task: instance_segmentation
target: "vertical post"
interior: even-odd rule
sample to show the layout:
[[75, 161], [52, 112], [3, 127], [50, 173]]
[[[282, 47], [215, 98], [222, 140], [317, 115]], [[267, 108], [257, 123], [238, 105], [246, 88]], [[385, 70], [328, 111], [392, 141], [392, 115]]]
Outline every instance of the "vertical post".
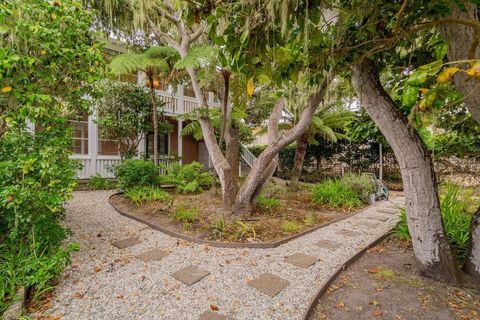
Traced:
[[94, 111], [88, 118], [88, 153], [90, 161], [91, 161], [90, 166], [90, 171], [89, 176], [97, 175], [96, 164], [98, 152], [98, 129], [97, 125], [95, 121], [96, 117], [96, 112]]
[[382, 143], [379, 143], [379, 179], [382, 180], [383, 180], [383, 147]]
[[177, 113], [179, 114], [183, 114], [185, 109], [184, 108], [184, 102], [185, 104], [184, 95], [184, 86], [182, 85], [178, 85], [177, 88]]
[[209, 106], [213, 104], [214, 102], [214, 93], [210, 91], [208, 93], [208, 102], [207, 102]]
[[180, 158], [180, 164], [184, 163], [183, 162], [182, 158], [183, 154], [183, 139], [181, 131], [182, 131], [183, 127], [183, 120], [178, 120], [178, 130], [177, 134], [178, 144], [177, 142], [178, 150], [178, 155]]

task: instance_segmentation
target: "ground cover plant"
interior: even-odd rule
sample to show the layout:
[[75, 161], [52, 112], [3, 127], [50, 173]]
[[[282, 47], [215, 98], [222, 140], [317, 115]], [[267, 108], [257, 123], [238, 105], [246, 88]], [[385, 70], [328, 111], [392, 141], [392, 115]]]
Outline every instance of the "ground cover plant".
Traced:
[[98, 176], [94, 176], [90, 177], [90, 179], [88, 183], [88, 187], [92, 190], [108, 190], [113, 189], [116, 187], [116, 183], [110, 179], [100, 176], [96, 175]]
[[156, 201], [167, 202], [171, 200], [171, 196], [164, 190], [156, 187], [148, 186], [136, 186], [125, 191], [124, 196], [132, 201], [135, 205], [139, 206], [147, 202], [152, 202]]

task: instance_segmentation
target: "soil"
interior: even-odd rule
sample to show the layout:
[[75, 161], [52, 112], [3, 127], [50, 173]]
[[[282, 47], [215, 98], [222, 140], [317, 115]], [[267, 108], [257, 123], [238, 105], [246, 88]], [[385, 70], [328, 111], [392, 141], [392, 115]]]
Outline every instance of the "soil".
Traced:
[[[112, 196], [112, 203], [123, 211], [175, 232], [200, 239], [227, 242], [238, 242], [245, 243], [278, 241], [334, 220], [345, 217], [353, 213], [339, 210], [334, 211], [319, 206], [312, 203], [309, 189], [304, 189], [298, 192], [289, 192], [286, 186], [275, 184], [270, 184], [261, 195], [279, 200], [279, 204], [273, 208], [267, 208], [257, 205], [251, 215], [238, 217], [224, 212], [219, 191], [207, 191], [199, 194], [187, 195], [171, 193], [174, 202], [169, 204], [153, 202], [137, 206], [121, 195]], [[180, 210], [193, 212], [196, 216], [195, 221], [185, 223], [175, 218], [175, 213]], [[292, 228], [286, 228], [286, 223]]]
[[309, 320], [316, 320], [333, 319], [337, 320], [366, 319], [393, 319], [397, 320], [406, 319], [465, 319], [476, 320], [480, 319], [480, 292], [473, 289], [457, 288], [420, 276], [416, 268], [413, 253], [409, 246], [393, 238], [388, 238], [378, 245], [370, 249], [357, 261], [340, 274], [317, 303], [314, 311]]

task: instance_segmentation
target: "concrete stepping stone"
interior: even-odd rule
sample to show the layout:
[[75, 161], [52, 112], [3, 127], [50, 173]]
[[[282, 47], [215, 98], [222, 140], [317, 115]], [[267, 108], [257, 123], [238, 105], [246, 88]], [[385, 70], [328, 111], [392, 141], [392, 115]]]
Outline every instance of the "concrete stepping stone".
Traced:
[[325, 248], [330, 250], [333, 251], [337, 250], [340, 246], [341, 244], [337, 242], [329, 240], [323, 239], [316, 243], [316, 245], [322, 248]]
[[209, 310], [207, 311], [206, 311], [200, 315], [199, 320], [234, 320], [233, 318], [220, 314], [216, 312], [213, 312]]
[[303, 268], [307, 268], [313, 265], [318, 261], [319, 261], [319, 258], [301, 253], [295, 253], [285, 258], [285, 261], [295, 266]]
[[269, 273], [264, 273], [259, 275], [256, 279], [253, 280], [248, 283], [250, 286], [267, 295], [273, 297], [283, 290], [290, 284], [288, 281]]
[[168, 252], [157, 248], [154, 249], [143, 253], [142, 253], [136, 256], [136, 257], [144, 262], [160, 261], [163, 258], [168, 255]]
[[397, 214], [398, 212], [398, 210], [397, 209], [385, 208], [380, 207], [375, 211], [389, 214]]
[[379, 227], [379, 225], [380, 224], [369, 221], [363, 221], [361, 222], [362, 226], [366, 226], [366, 227], [371, 229], [375, 229]]
[[347, 237], [357, 237], [363, 235], [359, 232], [358, 232], [351, 230], [346, 229], [342, 229], [339, 231], [339, 235], [340, 234]]
[[131, 238], [121, 239], [123, 240], [118, 240], [112, 243], [112, 245], [120, 249], [123, 249], [132, 246], [142, 243], [142, 241], [137, 238], [133, 237], [129, 237]]
[[210, 274], [210, 272], [203, 270], [193, 266], [188, 266], [172, 274], [173, 277], [187, 285], [190, 286], [194, 284]]
[[379, 220], [383, 222], [387, 221], [390, 217], [378, 214], [372, 214], [368, 216], [367, 217], [367, 218], [375, 220]]

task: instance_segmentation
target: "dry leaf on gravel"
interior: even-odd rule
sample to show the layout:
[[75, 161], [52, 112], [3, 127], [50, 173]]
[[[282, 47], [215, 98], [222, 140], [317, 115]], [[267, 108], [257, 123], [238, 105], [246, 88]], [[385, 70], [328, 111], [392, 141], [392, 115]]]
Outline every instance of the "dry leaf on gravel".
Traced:
[[217, 306], [213, 304], [211, 304], [210, 307], [211, 310], [214, 311], [219, 311], [219, 310], [218, 306]]

